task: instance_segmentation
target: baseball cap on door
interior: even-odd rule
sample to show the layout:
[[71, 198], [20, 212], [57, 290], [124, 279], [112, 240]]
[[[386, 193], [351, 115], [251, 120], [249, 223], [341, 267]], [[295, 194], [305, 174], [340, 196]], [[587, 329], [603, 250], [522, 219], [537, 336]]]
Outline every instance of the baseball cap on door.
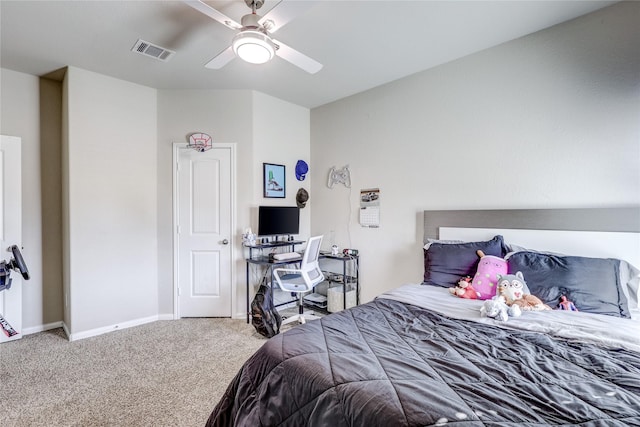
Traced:
[[295, 171], [296, 176], [297, 180], [302, 181], [305, 179], [309, 169], [308, 165], [305, 161], [301, 160], [298, 160], [296, 164]]
[[296, 201], [298, 208], [304, 208], [309, 198], [309, 194], [308, 193], [304, 188], [300, 188], [297, 193], [296, 196]]

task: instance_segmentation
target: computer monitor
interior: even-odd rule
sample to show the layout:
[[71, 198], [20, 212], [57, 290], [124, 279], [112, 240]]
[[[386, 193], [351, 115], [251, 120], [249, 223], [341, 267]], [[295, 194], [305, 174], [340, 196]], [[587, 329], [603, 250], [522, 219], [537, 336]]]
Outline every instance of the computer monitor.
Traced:
[[259, 213], [258, 236], [267, 236], [290, 235], [299, 233], [299, 214], [300, 210], [298, 207], [278, 206], [259, 206]]

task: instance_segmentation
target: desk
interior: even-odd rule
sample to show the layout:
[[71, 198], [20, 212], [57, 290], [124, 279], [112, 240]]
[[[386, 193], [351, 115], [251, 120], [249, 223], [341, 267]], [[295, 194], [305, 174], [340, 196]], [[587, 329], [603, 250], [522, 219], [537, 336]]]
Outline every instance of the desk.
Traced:
[[[274, 266], [278, 267], [283, 265], [298, 264], [302, 259], [276, 260], [270, 260], [268, 255], [259, 255], [255, 256], [252, 252], [256, 249], [268, 249], [276, 247], [291, 246], [291, 251], [295, 251], [295, 246], [304, 243], [303, 241], [291, 241], [287, 242], [279, 242], [261, 245], [249, 246], [249, 258], [246, 259], [246, 303], [247, 323], [250, 323], [251, 314], [250, 305], [251, 301], [250, 288], [250, 265], [267, 267], [270, 278], [271, 296], [273, 304], [273, 284], [274, 280], [273, 273]], [[319, 257], [319, 263], [323, 260], [334, 260], [342, 263], [342, 270], [338, 275], [342, 276], [343, 284], [343, 307], [347, 307], [347, 284], [354, 284], [356, 288], [356, 305], [359, 305], [359, 256], [346, 256], [321, 253]], [[355, 273], [351, 276], [347, 275], [347, 269], [350, 262], [354, 262], [354, 269]], [[325, 280], [331, 283], [336, 281], [329, 278], [325, 276]]]
[[[279, 266], [298, 263], [302, 259], [294, 259], [278, 261], [269, 259], [268, 255], [254, 255], [254, 250], [267, 250], [276, 248], [289, 247], [289, 252], [294, 252], [297, 245], [305, 244], [305, 241], [297, 241], [278, 241], [269, 243], [252, 245], [245, 245], [249, 250], [249, 256], [246, 260], [246, 303], [247, 323], [249, 323], [251, 314], [250, 307], [250, 295], [249, 291], [250, 287], [250, 265], [265, 266], [269, 269], [269, 273], [271, 277], [271, 284], [273, 281], [273, 266]], [[273, 302], [273, 292], [271, 292], [272, 304]]]

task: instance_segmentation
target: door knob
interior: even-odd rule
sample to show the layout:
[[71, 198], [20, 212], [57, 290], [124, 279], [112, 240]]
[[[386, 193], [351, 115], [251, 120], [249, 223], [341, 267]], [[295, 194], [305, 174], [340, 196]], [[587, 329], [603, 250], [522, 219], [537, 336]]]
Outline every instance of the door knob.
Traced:
[[227, 245], [229, 243], [228, 239], [224, 239], [222, 242], [223, 245]]

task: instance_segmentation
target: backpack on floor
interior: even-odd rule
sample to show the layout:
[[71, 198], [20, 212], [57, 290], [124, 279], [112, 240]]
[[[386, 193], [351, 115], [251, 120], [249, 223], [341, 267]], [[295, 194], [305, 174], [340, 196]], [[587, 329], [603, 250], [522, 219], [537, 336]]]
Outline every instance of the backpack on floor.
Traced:
[[282, 319], [272, 302], [271, 293], [271, 288], [265, 284], [261, 284], [251, 304], [251, 313], [252, 323], [258, 333], [268, 338], [271, 338], [279, 333]]

